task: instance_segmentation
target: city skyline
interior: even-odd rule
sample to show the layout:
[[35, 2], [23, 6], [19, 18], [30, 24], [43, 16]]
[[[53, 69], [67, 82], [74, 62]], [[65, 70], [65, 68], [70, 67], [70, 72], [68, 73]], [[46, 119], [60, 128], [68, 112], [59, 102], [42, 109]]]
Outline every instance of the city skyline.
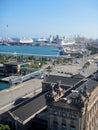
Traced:
[[70, 0], [53, 0], [55, 1], [49, 0], [28, 0], [30, 1], [24, 0], [1, 0], [0, 3], [0, 29], [0, 37], [47, 37], [50, 35], [56, 35], [58, 34], [62, 36], [68, 36], [66, 37], [77, 35], [81, 35], [90, 38], [98, 38], [98, 14], [98, 10], [97, 5], [98, 7], [98, 1], [96, 0]]

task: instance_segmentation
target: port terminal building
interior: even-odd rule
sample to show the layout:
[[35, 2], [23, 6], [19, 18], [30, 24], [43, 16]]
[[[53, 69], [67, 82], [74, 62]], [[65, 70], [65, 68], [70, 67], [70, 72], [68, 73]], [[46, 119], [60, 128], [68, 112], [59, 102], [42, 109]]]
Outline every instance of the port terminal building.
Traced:
[[18, 73], [22, 70], [20, 69], [24, 67], [29, 67], [30, 66], [30, 62], [25, 62], [27, 63], [21, 62], [9, 62], [4, 64], [4, 68], [7, 73]]

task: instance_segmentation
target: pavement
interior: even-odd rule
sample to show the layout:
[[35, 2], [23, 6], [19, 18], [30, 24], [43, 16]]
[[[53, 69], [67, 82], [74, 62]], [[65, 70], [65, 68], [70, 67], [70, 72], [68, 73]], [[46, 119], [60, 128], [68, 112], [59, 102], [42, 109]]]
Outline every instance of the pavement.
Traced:
[[98, 66], [94, 63], [93, 62], [90, 66], [83, 70], [81, 65], [79, 64], [64, 65], [58, 65], [54, 68], [53, 69], [51, 73], [49, 74], [55, 74], [65, 76], [69, 76], [70, 74], [70, 73], [74, 75], [75, 74], [79, 73], [86, 77], [88, 76], [97, 70], [98, 70]]
[[32, 79], [17, 85], [13, 86], [8, 89], [6, 89], [2, 91], [0, 91], [0, 113], [5, 112], [3, 111], [11, 107], [14, 102], [18, 99], [21, 98], [31, 97], [35, 95], [37, 93], [41, 92], [42, 90], [42, 80], [40, 79], [35, 79], [37, 78], [33, 79]]
[[[89, 61], [87, 60], [92, 60], [93, 58], [94, 57], [98, 55], [97, 53], [96, 55], [86, 56], [82, 58], [80, 58], [74, 59], [73, 63], [67, 64], [62, 63], [60, 64], [56, 64], [56, 65], [52, 67], [52, 72], [49, 73], [51, 74], [55, 74], [64, 76], [68, 76], [70, 75], [66, 73], [72, 73], [73, 75], [79, 73], [86, 77], [90, 75], [96, 71], [97, 69], [98, 71], [98, 67], [96, 63], [94, 62], [90, 63], [90, 65], [86, 68], [83, 70], [83, 65], [87, 62]], [[48, 74], [47, 70], [45, 73]], [[52, 63], [49, 65], [52, 66]], [[47, 66], [49, 66], [48, 64]]]

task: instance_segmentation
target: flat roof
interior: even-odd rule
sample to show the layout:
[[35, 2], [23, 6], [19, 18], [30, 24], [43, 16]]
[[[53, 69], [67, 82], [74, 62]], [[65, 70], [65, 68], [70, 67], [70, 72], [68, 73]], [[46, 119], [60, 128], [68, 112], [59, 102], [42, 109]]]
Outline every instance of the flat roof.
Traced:
[[7, 63], [3, 64], [5, 65], [17, 65], [28, 64], [30, 62], [9, 62]]

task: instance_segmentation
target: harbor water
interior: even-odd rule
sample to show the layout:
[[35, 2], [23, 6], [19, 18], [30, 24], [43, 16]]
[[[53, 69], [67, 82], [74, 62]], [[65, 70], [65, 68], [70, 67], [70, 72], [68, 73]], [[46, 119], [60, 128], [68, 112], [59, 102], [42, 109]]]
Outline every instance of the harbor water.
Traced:
[[[2, 90], [10, 87], [10, 84], [9, 83], [0, 81], [0, 90]], [[0, 74], [0, 79], [4, 78], [6, 76], [1, 76]]]
[[53, 46], [0, 46], [0, 52], [6, 52], [19, 53], [33, 54], [47, 55], [58, 55], [58, 53], [59, 52], [53, 51], [57, 48]]
[[[0, 46], [0, 52], [4, 52], [19, 53], [33, 54], [48, 55], [58, 55], [58, 52], [52, 50], [55, 50], [55, 47], [51, 46]], [[9, 83], [3, 82], [0, 81], [0, 90], [2, 90], [10, 87]], [[1, 76], [0, 75], [0, 79], [5, 77]]]

